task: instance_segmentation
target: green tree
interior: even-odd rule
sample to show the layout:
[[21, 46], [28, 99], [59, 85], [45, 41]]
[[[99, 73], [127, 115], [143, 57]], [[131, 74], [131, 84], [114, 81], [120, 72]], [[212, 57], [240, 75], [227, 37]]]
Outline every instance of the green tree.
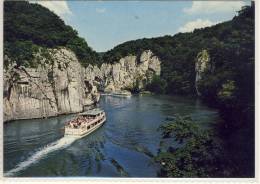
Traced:
[[[186, 116], [182, 117], [180, 116], [176, 116], [175, 120], [169, 123], [163, 124], [159, 129], [162, 133], [163, 139], [170, 139], [176, 146], [170, 146], [166, 149], [160, 148], [159, 152], [155, 159], [161, 165], [161, 169], [158, 175], [162, 177], [204, 177], [223, 176], [223, 166], [221, 160], [224, 160], [224, 157], [220, 157], [221, 149], [208, 132], [198, 127], [196, 123], [190, 117]], [[168, 140], [166, 145], [170, 145]]]
[[160, 78], [160, 76], [154, 75], [150, 84], [147, 85], [146, 89], [152, 92], [160, 94], [164, 93], [166, 88], [167, 84], [165, 80]]

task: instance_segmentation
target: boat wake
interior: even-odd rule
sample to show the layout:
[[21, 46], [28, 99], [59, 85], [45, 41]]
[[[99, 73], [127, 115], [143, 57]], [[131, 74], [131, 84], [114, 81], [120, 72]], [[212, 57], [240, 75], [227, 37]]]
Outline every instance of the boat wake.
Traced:
[[45, 146], [35, 153], [30, 157], [24, 161], [20, 162], [16, 167], [10, 170], [4, 174], [5, 177], [9, 177], [14, 175], [14, 174], [23, 170], [32, 164], [35, 163], [40, 160], [45, 156], [50, 153], [54, 151], [62, 149], [68, 146], [74, 142], [76, 140], [80, 138], [74, 137], [64, 137], [60, 139]]

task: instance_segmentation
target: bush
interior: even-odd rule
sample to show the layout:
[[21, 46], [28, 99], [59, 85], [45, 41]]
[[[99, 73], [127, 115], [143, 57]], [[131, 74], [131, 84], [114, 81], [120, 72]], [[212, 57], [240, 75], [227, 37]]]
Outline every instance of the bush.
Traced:
[[178, 115], [173, 122], [168, 123], [161, 125], [159, 129], [162, 132], [163, 140], [171, 138], [172, 142], [177, 142], [178, 146], [173, 147], [169, 146], [166, 150], [160, 149], [155, 159], [160, 165], [161, 169], [158, 175], [162, 177], [202, 177], [223, 176], [223, 165], [222, 161], [225, 157], [221, 157], [221, 150], [217, 143], [214, 140], [212, 135], [198, 127], [195, 122], [191, 120], [191, 118], [187, 116], [182, 117]]

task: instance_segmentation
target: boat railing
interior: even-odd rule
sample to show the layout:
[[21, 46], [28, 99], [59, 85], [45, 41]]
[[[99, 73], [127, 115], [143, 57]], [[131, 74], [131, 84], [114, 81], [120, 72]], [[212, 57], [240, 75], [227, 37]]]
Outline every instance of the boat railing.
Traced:
[[103, 119], [104, 118], [104, 114], [103, 113], [100, 115], [96, 116], [96, 118], [90, 118], [92, 119], [88, 118], [87, 121], [88, 119], [87, 123], [85, 118], [85, 123], [83, 119], [82, 121], [83, 121], [81, 124], [71, 127], [70, 123], [71, 121], [66, 124], [65, 126], [66, 128], [77, 129], [85, 129], [89, 126], [91, 126], [98, 121]]

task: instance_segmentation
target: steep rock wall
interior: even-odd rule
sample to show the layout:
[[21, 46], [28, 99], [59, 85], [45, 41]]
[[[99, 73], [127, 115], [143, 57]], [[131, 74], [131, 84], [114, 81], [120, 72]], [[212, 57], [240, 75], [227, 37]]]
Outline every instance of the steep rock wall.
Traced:
[[100, 90], [109, 91], [121, 90], [126, 89], [131, 90], [134, 88], [143, 89], [147, 84], [151, 82], [152, 77], [155, 75], [160, 75], [161, 71], [161, 62], [158, 57], [153, 54], [151, 50], [145, 50], [138, 59], [137, 56], [130, 55], [120, 59], [117, 63], [113, 64], [103, 63], [100, 68], [96, 66], [89, 65], [85, 70], [86, 77], [89, 81], [93, 81], [94, 84], [97, 85]]
[[210, 59], [210, 56], [207, 50], [206, 51], [205, 49], [198, 53], [195, 64], [195, 70], [196, 74], [195, 81], [195, 86], [198, 97], [199, 96], [201, 95], [199, 90], [198, 85], [199, 82], [202, 78], [202, 76], [204, 72], [213, 70], [213, 66]]
[[74, 53], [69, 50], [63, 48], [61, 49], [55, 49], [49, 50], [49, 57], [47, 58], [40, 53], [37, 54], [36, 58], [40, 63], [37, 68], [27, 68], [15, 65], [10, 65], [4, 69], [4, 121], [17, 119], [38, 118], [53, 116], [61, 114], [73, 113], [82, 111], [85, 106], [93, 104], [99, 100], [99, 94], [95, 86], [84, 78], [84, 71], [77, 59]]
[[[111, 91], [127, 89], [130, 90], [134, 88], [143, 89], [152, 79], [153, 75], [160, 75], [161, 71], [161, 62], [158, 57], [153, 54], [150, 50], [144, 51], [139, 58], [131, 55], [120, 59], [117, 63], [113, 64], [103, 63], [100, 67], [90, 65], [86, 68], [81, 66], [73, 52], [64, 48], [58, 49], [49, 49], [47, 55], [40, 52], [35, 55], [35, 59], [38, 64], [38, 68], [32, 68], [15, 65], [17, 64], [10, 65], [4, 69], [4, 121], [20, 119], [40, 118], [83, 111], [85, 106], [91, 105], [99, 101], [100, 95], [97, 89], [107, 91]], [[10, 60], [8, 63], [12, 63]]]

